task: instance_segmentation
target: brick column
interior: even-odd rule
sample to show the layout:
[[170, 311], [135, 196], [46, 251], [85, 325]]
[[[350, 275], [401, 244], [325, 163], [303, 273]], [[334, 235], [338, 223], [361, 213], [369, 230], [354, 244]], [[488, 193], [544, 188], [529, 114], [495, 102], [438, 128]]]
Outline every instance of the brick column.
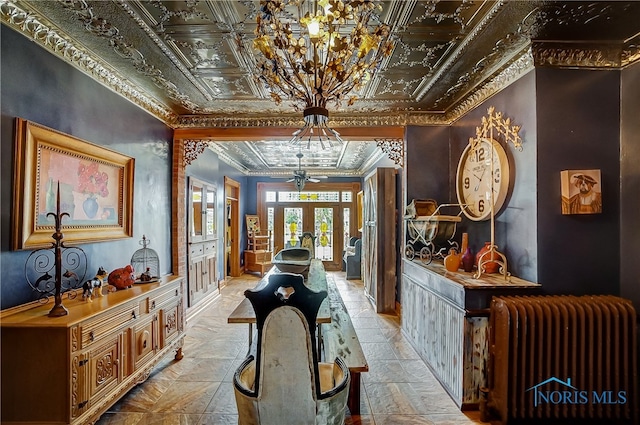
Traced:
[[185, 153], [183, 140], [174, 138], [172, 150], [172, 227], [171, 231], [172, 235], [172, 273], [186, 278], [187, 274], [187, 245], [186, 230], [187, 226], [186, 203], [186, 175], [184, 163], [184, 157]]

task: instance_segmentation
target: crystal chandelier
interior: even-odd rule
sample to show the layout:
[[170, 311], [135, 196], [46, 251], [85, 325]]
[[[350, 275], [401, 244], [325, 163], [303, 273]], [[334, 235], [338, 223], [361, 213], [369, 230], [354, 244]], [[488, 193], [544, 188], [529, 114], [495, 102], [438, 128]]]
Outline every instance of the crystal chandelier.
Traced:
[[352, 92], [360, 90], [392, 50], [392, 45], [389, 26], [379, 21], [378, 14], [382, 9], [380, 0], [261, 0], [255, 35], [254, 46], [263, 56], [258, 63], [257, 80], [265, 84], [277, 105], [285, 99], [291, 100], [297, 108], [303, 107], [304, 126], [293, 134], [291, 143], [298, 145], [306, 141], [308, 148], [312, 141], [318, 141], [322, 149], [343, 141], [339, 133], [328, 126], [329, 115], [327, 104], [332, 103], [339, 107], [344, 100], [351, 106], [357, 98]]

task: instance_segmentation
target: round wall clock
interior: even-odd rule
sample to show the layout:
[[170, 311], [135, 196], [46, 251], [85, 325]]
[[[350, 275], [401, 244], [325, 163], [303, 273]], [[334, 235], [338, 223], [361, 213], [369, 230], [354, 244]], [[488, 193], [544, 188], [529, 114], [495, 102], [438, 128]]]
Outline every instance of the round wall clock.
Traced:
[[[494, 215], [500, 210], [506, 198], [509, 187], [510, 177], [510, 170], [507, 155], [503, 146], [495, 140], [487, 138], [481, 138], [473, 149], [471, 142], [464, 150], [458, 165], [456, 177], [456, 189], [458, 201], [465, 215], [470, 219], [476, 221], [481, 221], [491, 218], [491, 194], [493, 190]], [[493, 175], [492, 172], [492, 160], [493, 162]]]

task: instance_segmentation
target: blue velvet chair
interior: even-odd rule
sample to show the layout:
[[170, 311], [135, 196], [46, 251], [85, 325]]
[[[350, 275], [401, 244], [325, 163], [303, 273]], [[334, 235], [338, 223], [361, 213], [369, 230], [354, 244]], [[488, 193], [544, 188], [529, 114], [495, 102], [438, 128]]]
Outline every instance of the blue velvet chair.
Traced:
[[347, 249], [344, 254], [343, 261], [345, 265], [346, 277], [348, 279], [361, 279], [361, 253], [362, 241], [361, 239], [357, 239], [354, 244], [353, 249]]
[[347, 245], [343, 251], [342, 254], [342, 258], [343, 258], [341, 270], [346, 272], [346, 262], [344, 258], [346, 252], [355, 250], [354, 249], [355, 243], [360, 238], [354, 236], [350, 237]]

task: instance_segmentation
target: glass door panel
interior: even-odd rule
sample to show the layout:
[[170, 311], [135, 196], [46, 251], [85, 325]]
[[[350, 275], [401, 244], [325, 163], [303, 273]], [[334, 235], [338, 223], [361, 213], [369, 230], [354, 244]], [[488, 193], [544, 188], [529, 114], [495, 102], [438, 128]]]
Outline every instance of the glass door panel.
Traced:
[[297, 247], [300, 243], [300, 237], [303, 231], [303, 208], [299, 207], [284, 207], [284, 222], [283, 235], [284, 237], [283, 244], [285, 248]]
[[207, 188], [206, 191], [206, 236], [209, 238], [216, 236], [216, 212], [215, 208], [216, 198], [216, 193], [212, 188]]
[[333, 246], [334, 248], [334, 207], [326, 207], [324, 208], [314, 208], [314, 227], [316, 239], [315, 258], [325, 261], [333, 261], [334, 257]]

